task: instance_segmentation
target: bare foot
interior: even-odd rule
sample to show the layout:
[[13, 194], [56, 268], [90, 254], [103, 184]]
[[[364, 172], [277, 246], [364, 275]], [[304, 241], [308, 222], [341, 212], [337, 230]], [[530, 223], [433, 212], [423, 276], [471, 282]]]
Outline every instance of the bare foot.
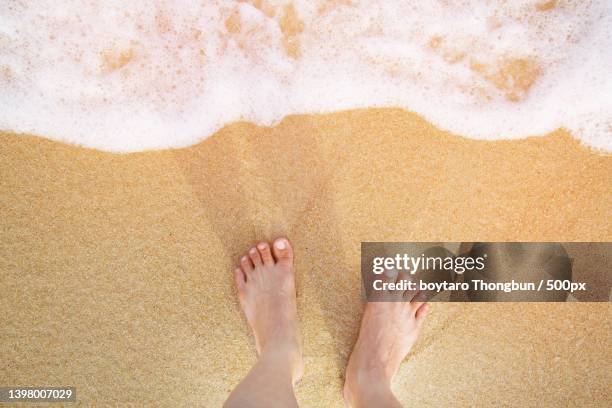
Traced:
[[287, 239], [280, 238], [275, 240], [272, 247], [266, 242], [261, 242], [251, 249], [240, 259], [240, 267], [236, 269], [234, 273], [241, 307], [254, 334], [258, 356], [265, 355], [287, 361], [290, 366], [294, 384], [301, 377], [303, 368], [300, 335], [297, 319], [295, 280], [293, 264], [293, 251]]
[[369, 302], [365, 309], [358, 339], [354, 347], [347, 366], [344, 389], [344, 399], [351, 407], [368, 406], [367, 401], [377, 401], [380, 405], [386, 397], [390, 402], [388, 406], [400, 406], [390, 392], [391, 380], [398, 370], [401, 363], [409, 352], [416, 341], [423, 321], [427, 313], [427, 306], [424, 302], [390, 301], [386, 302]]

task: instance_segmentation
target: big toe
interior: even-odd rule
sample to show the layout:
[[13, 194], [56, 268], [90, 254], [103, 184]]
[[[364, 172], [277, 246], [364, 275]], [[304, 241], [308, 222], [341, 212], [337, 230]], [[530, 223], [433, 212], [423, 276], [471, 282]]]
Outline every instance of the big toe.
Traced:
[[273, 253], [275, 258], [278, 263], [292, 264], [293, 260], [293, 251], [288, 239], [284, 238], [279, 238], [274, 241], [273, 246]]

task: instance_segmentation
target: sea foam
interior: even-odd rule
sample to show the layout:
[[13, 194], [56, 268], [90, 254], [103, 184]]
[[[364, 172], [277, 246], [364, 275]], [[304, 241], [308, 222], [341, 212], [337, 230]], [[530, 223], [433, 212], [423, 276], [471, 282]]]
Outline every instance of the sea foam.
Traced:
[[6, 0], [0, 2], [0, 129], [44, 136], [52, 139], [105, 150], [123, 152], [188, 146], [204, 139], [228, 123], [241, 120], [270, 126], [289, 114], [326, 112], [365, 107], [400, 107], [417, 112], [441, 128], [476, 139], [510, 139], [543, 134], [564, 127], [586, 145], [612, 152], [612, 4], [609, 0], [463, 1], [254, 0], [250, 1], [181, 0], [132, 1]]

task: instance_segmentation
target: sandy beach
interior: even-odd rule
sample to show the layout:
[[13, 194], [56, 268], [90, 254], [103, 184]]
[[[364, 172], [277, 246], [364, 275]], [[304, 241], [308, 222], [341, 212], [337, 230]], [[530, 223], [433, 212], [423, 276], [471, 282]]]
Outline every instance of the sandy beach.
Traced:
[[[359, 258], [360, 241], [471, 241], [475, 240], [568, 241], [610, 241], [612, 157], [586, 148], [564, 131], [516, 141], [474, 141], [443, 132], [416, 116], [396, 109], [352, 111], [322, 116], [291, 116], [272, 129], [242, 123], [230, 125], [200, 144], [184, 149], [116, 155], [24, 135], [0, 134], [0, 265], [2, 285], [0, 308], [5, 319], [0, 334], [0, 376], [2, 384], [74, 385], [82, 406], [174, 406], [219, 406], [256, 359], [252, 339], [237, 303], [231, 272], [239, 254], [259, 239], [287, 235], [295, 246], [298, 283], [298, 306], [304, 331], [306, 372], [296, 394], [304, 407], [342, 407], [341, 388], [344, 367], [356, 335], [361, 313]], [[564, 405], [568, 399], [580, 406], [609, 406], [611, 309], [609, 303], [553, 304], [481, 304], [435, 303], [420, 342], [401, 369], [394, 389], [402, 402], [416, 406]]]

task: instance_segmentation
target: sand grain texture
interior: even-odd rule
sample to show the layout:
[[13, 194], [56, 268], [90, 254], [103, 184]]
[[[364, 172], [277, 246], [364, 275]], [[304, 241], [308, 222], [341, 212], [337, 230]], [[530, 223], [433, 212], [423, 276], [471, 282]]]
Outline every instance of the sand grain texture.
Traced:
[[[452, 241], [497, 240], [610, 241], [612, 157], [591, 151], [561, 131], [542, 138], [491, 142], [469, 140], [439, 131], [415, 115], [392, 109], [353, 111], [330, 115], [290, 117], [272, 129], [242, 123], [228, 126], [209, 139], [188, 149], [117, 155], [52, 142], [32, 136], [0, 135], [0, 311], [3, 319], [0, 334], [0, 383], [4, 385], [75, 385], [82, 406], [219, 406], [255, 360], [253, 342], [238, 307], [231, 272], [239, 255], [259, 239], [285, 234], [294, 242], [297, 262], [299, 309], [305, 335], [306, 373], [296, 393], [305, 407], [342, 407], [341, 388], [344, 367], [357, 332], [361, 312], [359, 258], [360, 241]], [[610, 364], [612, 360], [610, 304], [435, 304], [421, 342], [402, 369], [394, 389], [409, 406], [609, 406]]]

